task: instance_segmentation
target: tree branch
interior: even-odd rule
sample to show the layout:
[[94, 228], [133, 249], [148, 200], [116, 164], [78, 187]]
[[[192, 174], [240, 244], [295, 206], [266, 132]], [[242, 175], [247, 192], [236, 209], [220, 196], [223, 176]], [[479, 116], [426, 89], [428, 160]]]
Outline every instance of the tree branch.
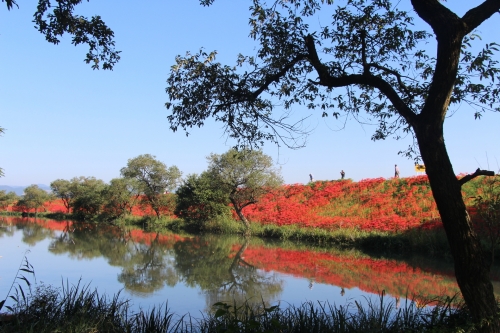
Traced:
[[379, 77], [373, 75], [367, 71], [362, 74], [354, 74], [335, 77], [330, 75], [329, 68], [322, 63], [319, 58], [316, 50], [313, 37], [309, 34], [305, 39], [306, 46], [309, 54], [308, 59], [318, 74], [319, 78], [319, 82], [313, 82], [317, 84], [332, 88], [337, 87], [342, 87], [352, 85], [367, 85], [379, 89], [391, 102], [401, 116], [412, 126], [416, 125], [417, 116], [403, 101], [398, 94], [388, 82]]
[[485, 176], [495, 176], [495, 173], [492, 171], [484, 170], [480, 170], [480, 168], [478, 168], [473, 174], [469, 174], [465, 176], [458, 180], [460, 186], [462, 186], [469, 181], [477, 177], [482, 175]]
[[366, 64], [366, 66], [375, 68], [386, 72], [395, 76], [400, 86], [407, 94], [409, 97], [411, 94], [411, 93], [408, 89], [408, 88], [404, 83], [402, 80], [403, 75], [394, 70], [392, 70], [384, 66], [379, 65], [375, 63], [368, 63], [370, 64]]
[[467, 27], [467, 33], [469, 33], [479, 26], [483, 22], [489, 18], [494, 14], [500, 12], [500, 1], [496, 0], [487, 0], [478, 6], [469, 10], [462, 18], [465, 23]]
[[7, 6], [7, 9], [10, 10], [12, 9], [14, 5], [17, 6], [18, 9], [19, 7], [15, 0], [6, 0], [2, 0], [3, 3], [5, 1]]
[[437, 0], [411, 0], [412, 5], [419, 17], [421, 17], [424, 21], [430, 25], [438, 38], [446, 31], [455, 29], [453, 27], [449, 26], [451, 22], [458, 22], [460, 19], [456, 14], [443, 5], [441, 1]]
[[258, 97], [261, 93], [267, 89], [271, 83], [275, 82], [279, 82], [280, 78], [286, 74], [294, 65], [300, 61], [305, 59], [307, 55], [301, 54], [297, 55], [297, 56], [278, 72], [272, 75], [266, 77], [266, 79], [263, 85], [258, 89], [254, 92], [253, 91], [252, 95], [254, 98]]

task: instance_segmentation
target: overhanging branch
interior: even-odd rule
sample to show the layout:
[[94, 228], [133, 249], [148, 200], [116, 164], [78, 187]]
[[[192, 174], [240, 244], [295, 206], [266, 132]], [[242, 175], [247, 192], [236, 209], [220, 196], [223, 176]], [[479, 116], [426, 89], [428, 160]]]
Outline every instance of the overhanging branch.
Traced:
[[306, 55], [302, 54], [299, 54], [280, 70], [276, 73], [272, 75], [267, 76], [265, 81], [263, 85], [258, 89], [254, 92], [252, 94], [253, 98], [254, 98], [258, 97], [261, 93], [267, 89], [268, 89], [269, 85], [274, 82], [279, 82], [279, 81], [293, 66], [302, 60], [306, 58]]
[[482, 175], [485, 176], [495, 176], [495, 173], [492, 171], [484, 170], [480, 170], [480, 168], [479, 168], [472, 174], [470, 174], [463, 177], [458, 181], [460, 186], [462, 186], [469, 181], [477, 177]]
[[316, 50], [314, 39], [310, 34], [305, 39], [305, 44], [308, 51], [308, 59], [318, 74], [319, 78], [319, 82], [311, 82], [313, 83], [332, 88], [339, 87], [343, 87], [353, 85], [366, 85], [380, 90], [391, 102], [401, 116], [413, 127], [417, 121], [417, 115], [408, 107], [395, 90], [389, 83], [380, 77], [371, 74], [368, 69], [369, 69], [370, 64], [364, 64], [364, 72], [361, 74], [354, 74], [338, 76], [333, 76], [331, 75], [328, 67], [321, 62]]

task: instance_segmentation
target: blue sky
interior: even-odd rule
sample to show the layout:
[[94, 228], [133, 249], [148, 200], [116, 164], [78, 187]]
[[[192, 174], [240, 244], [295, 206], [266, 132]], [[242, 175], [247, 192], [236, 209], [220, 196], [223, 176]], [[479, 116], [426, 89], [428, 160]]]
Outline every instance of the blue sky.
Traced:
[[[166, 117], [168, 113], [164, 105], [168, 98], [165, 92], [167, 75], [176, 55], [204, 47], [207, 51], [218, 50], [217, 60], [233, 66], [238, 53], [254, 56], [257, 47], [248, 36], [248, 1], [218, 0], [210, 7], [202, 7], [197, 0], [152, 0], [138, 5], [136, 1], [124, 0], [119, 2], [94, 0], [79, 6], [77, 13], [88, 16], [99, 14], [115, 32], [117, 49], [122, 50], [121, 59], [113, 71], [94, 71], [82, 61], [87, 48], [72, 46], [68, 35], [56, 46], [48, 43], [33, 27], [32, 16], [36, 8], [36, 0], [19, 1], [20, 8], [7, 11], [3, 3], [0, 12], [0, 126], [7, 130], [0, 140], [0, 166], [5, 170], [5, 177], [0, 179], [2, 185], [48, 184], [58, 178], [69, 179], [76, 176], [92, 176], [108, 181], [117, 176], [129, 159], [145, 153], [154, 155], [169, 166], [177, 165], [184, 175], [203, 172], [207, 165], [205, 157], [211, 153], [224, 153], [235, 143], [224, 137], [221, 125], [209, 121], [202, 129], [193, 129], [187, 138], [183, 132], [171, 133]], [[355, 180], [378, 177], [392, 177], [394, 164], [399, 164], [402, 177], [415, 175], [413, 161], [397, 155], [398, 151], [407, 148], [410, 138], [398, 141], [391, 139], [374, 142], [370, 140], [374, 128], [349, 120], [345, 129], [339, 130], [340, 123], [320, 117], [320, 113], [296, 108], [293, 112], [300, 117], [312, 114], [305, 125], [312, 131], [305, 147], [296, 151], [266, 143], [264, 150], [280, 166], [286, 183], [306, 183], [310, 172], [319, 180], [337, 179], [342, 168], [348, 177]], [[487, 113], [481, 121], [474, 120], [472, 112], [462, 105], [445, 123], [445, 139], [455, 172], [471, 172], [480, 167], [498, 171], [500, 167], [499, 123], [500, 113]], [[497, 15], [480, 29], [484, 41], [493, 41], [493, 28], [498, 19]], [[455, 1], [447, 1], [446, 5], [462, 5]], [[478, 0], [461, 3], [478, 4]], [[457, 8], [460, 15], [464, 9]]]

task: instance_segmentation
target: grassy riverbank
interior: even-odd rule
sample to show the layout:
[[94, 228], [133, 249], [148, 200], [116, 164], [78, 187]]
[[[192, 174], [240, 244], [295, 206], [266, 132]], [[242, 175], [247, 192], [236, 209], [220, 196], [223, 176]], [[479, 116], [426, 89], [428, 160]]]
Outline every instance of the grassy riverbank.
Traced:
[[[253, 237], [278, 239], [283, 240], [304, 242], [322, 247], [328, 247], [333, 246], [346, 249], [353, 248], [380, 253], [397, 253], [430, 255], [445, 258], [450, 256], [449, 248], [444, 230], [440, 228], [425, 229], [419, 228], [396, 232], [373, 230], [361, 230], [357, 228], [341, 228], [329, 230], [320, 228], [303, 227], [296, 225], [283, 225], [251, 223], [251, 233]], [[193, 235], [206, 233], [236, 235], [244, 233], [245, 229], [239, 221], [229, 218], [218, 218], [200, 225], [187, 222], [175, 217], [163, 217], [159, 219], [149, 216], [128, 216], [108, 223], [124, 227], [130, 227], [159, 232], [173, 232]], [[38, 214], [38, 219], [73, 220], [70, 214], [43, 212]], [[13, 212], [1, 213], [1, 215], [21, 217], [21, 213]], [[96, 223], [104, 223], [97, 221], [89, 221]], [[29, 215], [34, 218], [34, 213]]]
[[383, 295], [376, 299], [371, 299], [363, 309], [355, 299], [348, 304], [340, 306], [326, 303], [305, 303], [297, 307], [267, 306], [256, 307], [245, 304], [240, 306], [224, 303], [218, 303], [214, 305], [211, 312], [197, 319], [189, 314], [176, 314], [170, 311], [167, 306], [136, 313], [131, 312], [129, 304], [117, 295], [110, 297], [101, 294], [87, 286], [77, 285], [56, 290], [52, 287], [42, 286], [25, 298], [21, 298], [8, 316], [3, 316], [0, 322], [0, 331], [5, 333], [18, 332], [72, 332], [76, 333], [107, 332], [111, 333], [118, 332], [177, 332], [181, 333], [202, 332], [206, 333], [219, 332], [341, 332], [345, 333], [370, 332], [469, 332], [472, 328], [467, 310], [463, 306], [455, 307], [450, 306], [451, 299], [441, 300], [437, 306], [430, 308], [425, 308], [412, 301], [407, 301], [399, 307], [394, 302], [387, 302]]
[[[346, 249], [357, 248], [366, 251], [374, 251], [378, 253], [390, 252], [395, 253], [411, 253], [436, 256], [437, 257], [446, 258], [450, 256], [449, 248], [444, 230], [440, 228], [430, 229], [412, 229], [400, 232], [374, 231], [361, 230], [354, 228], [346, 228], [330, 230], [301, 227], [294, 225], [280, 226], [268, 224], [251, 223], [251, 233], [253, 237], [278, 239], [283, 240], [304, 242], [323, 247], [333, 246]], [[125, 227], [129, 226], [142, 228], [146, 230], [160, 232], [164, 231], [196, 234], [203, 233], [226, 234], [241, 234], [245, 231], [241, 223], [232, 219], [223, 218], [214, 220], [204, 224], [201, 228], [197, 225], [193, 225], [176, 218], [165, 218], [159, 219], [148, 217], [129, 217], [115, 221], [114, 224]]]

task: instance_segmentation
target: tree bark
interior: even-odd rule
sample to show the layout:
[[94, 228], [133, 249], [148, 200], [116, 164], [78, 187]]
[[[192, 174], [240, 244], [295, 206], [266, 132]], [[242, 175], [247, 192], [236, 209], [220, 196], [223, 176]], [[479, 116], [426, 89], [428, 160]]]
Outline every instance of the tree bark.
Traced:
[[242, 212], [242, 209], [238, 204], [233, 198], [230, 198], [231, 203], [232, 203], [236, 213], [244, 225], [246, 230], [245, 231], [245, 235], [249, 235], [250, 233], [250, 224]]
[[426, 167], [426, 171], [436, 204], [440, 214], [450, 247], [454, 262], [456, 279], [465, 301], [476, 324], [480, 324], [483, 320], [495, 317], [495, 319], [479, 331], [486, 332], [500, 332], [497, 314], [497, 304], [494, 296], [492, 284], [490, 280], [489, 267], [485, 254], [477, 237], [472, 228], [469, 215], [462, 197], [460, 183], [454, 172], [444, 143], [442, 126], [433, 129], [429, 126], [424, 129], [415, 129], [421, 155]]

